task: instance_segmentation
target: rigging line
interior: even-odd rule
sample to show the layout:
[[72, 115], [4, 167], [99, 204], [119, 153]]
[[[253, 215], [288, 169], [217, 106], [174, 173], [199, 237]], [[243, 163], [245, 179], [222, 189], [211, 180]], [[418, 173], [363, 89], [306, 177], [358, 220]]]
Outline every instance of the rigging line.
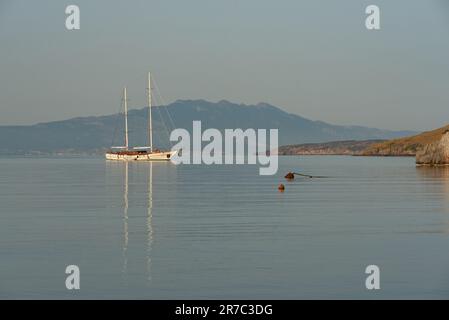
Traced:
[[160, 98], [164, 109], [167, 115], [171, 126], [173, 130], [176, 129], [176, 126], [170, 112], [169, 112], [167, 103], [164, 100], [159, 92], [158, 93], [158, 94]]
[[[168, 147], [172, 147], [173, 146], [170, 140], [170, 135], [169, 130], [162, 114], [160, 110], [161, 106], [156, 107], [157, 110], [162, 123], [165, 129], [167, 135], [168, 141]], [[154, 76], [152, 79], [152, 83], [156, 86], [154, 79]], [[156, 97], [153, 97], [156, 99], [154, 99], [157, 105]]]
[[157, 107], [157, 110], [162, 123], [164, 127], [167, 134], [169, 145], [169, 147], [172, 147], [172, 144], [170, 140], [170, 136], [169, 131], [164, 120], [162, 115], [159, 109], [161, 108], [159, 107]]
[[168, 109], [168, 107], [161, 94], [158, 86], [157, 85], [156, 81], [153, 80], [154, 85], [157, 93], [161, 101], [163, 106], [165, 106], [165, 109], [168, 115], [169, 121], [171, 122], [171, 126], [172, 126], [174, 130], [176, 127], [170, 113]]
[[116, 122], [112, 138], [111, 146], [114, 146], [114, 144], [118, 128], [118, 125], [120, 113], [122, 107], [123, 101], [123, 99], [120, 100], [120, 105], [117, 112], [116, 118]]

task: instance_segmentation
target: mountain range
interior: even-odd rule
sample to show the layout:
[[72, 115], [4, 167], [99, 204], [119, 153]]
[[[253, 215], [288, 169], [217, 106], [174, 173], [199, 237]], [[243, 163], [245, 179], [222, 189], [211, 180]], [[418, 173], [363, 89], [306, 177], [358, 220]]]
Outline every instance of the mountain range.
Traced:
[[[279, 128], [279, 145], [307, 143], [317, 143], [329, 141], [351, 140], [390, 139], [416, 134], [412, 131], [392, 131], [360, 126], [347, 126], [335, 125], [320, 121], [314, 121], [285, 111], [267, 103], [261, 103], [254, 105], [237, 104], [224, 100], [215, 103], [202, 100], [179, 100], [164, 107], [158, 106], [152, 109], [155, 143], [159, 147], [165, 147], [169, 145], [168, 133], [174, 128], [184, 128], [191, 132], [193, 120], [202, 120], [202, 129], [215, 128], [221, 130], [239, 128], [270, 129]], [[0, 154], [61, 153], [99, 153], [113, 145], [123, 145], [123, 131], [124, 123], [122, 113], [102, 116], [79, 117], [61, 121], [55, 121], [31, 125], [13, 126], [0, 126]], [[129, 117], [130, 145], [146, 145], [148, 108], [130, 110]]]

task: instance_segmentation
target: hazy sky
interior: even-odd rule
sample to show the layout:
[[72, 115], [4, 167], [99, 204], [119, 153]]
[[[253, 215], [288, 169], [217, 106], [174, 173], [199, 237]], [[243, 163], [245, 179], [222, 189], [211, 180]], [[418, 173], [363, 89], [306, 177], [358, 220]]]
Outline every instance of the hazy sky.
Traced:
[[[118, 110], [122, 86], [127, 85], [132, 107], [143, 107], [145, 103], [145, 77], [148, 70], [152, 71], [166, 101], [185, 99], [229, 100], [234, 102], [251, 104], [267, 102], [304, 117], [339, 124], [355, 124], [383, 128], [425, 130], [449, 124], [449, 0], [365, 0], [324, 1], [206, 0], [152, 1], [144, 0], [116, 1], [104, 0], [40, 1], [0, 0], [0, 125], [35, 123], [78, 116], [110, 114]], [[81, 31], [65, 30], [65, 6], [76, 3], [81, 9]], [[381, 8], [381, 31], [368, 31], [365, 27], [365, 6], [375, 4]]]

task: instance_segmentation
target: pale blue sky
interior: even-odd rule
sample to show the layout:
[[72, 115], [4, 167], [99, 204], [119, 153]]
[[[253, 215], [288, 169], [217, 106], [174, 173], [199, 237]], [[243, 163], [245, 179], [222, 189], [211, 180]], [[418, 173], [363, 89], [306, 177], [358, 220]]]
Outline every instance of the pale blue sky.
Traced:
[[[169, 102], [179, 99], [205, 99], [213, 101], [224, 99], [240, 103], [254, 104], [264, 101], [308, 118], [339, 124], [353, 124], [392, 129], [426, 130], [449, 123], [449, 1], [441, 0], [343, 0], [272, 1], [258, 0], [124, 1], [96, 0], [48, 1], [0, 0], [0, 125], [35, 123], [78, 116], [110, 114], [117, 111], [122, 87], [127, 84], [133, 107], [145, 106], [145, 75], [148, 70], [152, 71], [165, 99]], [[369, 31], [364, 28], [365, 6], [376, 3], [381, 9], [381, 31]], [[65, 30], [65, 6], [76, 3], [81, 8], [81, 31]]]

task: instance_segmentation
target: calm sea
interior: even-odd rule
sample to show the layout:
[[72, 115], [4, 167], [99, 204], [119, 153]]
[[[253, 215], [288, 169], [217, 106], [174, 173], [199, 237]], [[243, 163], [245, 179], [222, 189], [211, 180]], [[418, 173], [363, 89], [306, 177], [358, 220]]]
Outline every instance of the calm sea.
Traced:
[[[170, 163], [112, 163], [102, 159], [70, 158], [53, 159], [0, 158], [0, 298], [110, 298], [177, 299], [215, 298], [232, 299], [368, 298], [449, 298], [449, 168], [415, 168], [414, 158], [384, 158], [321, 156], [304, 157], [281, 157], [277, 176], [258, 176], [258, 167], [245, 165], [225, 166], [175, 166]], [[81, 274], [81, 290], [69, 292], [65, 286], [65, 267], [72, 264], [79, 266]], [[369, 291], [365, 288], [365, 267], [372, 264], [379, 266], [381, 290]], [[291, 182], [284, 182], [283, 175], [292, 170], [327, 177], [318, 179], [298, 178]], [[286, 186], [285, 193], [278, 193], [277, 186], [282, 181]]]

